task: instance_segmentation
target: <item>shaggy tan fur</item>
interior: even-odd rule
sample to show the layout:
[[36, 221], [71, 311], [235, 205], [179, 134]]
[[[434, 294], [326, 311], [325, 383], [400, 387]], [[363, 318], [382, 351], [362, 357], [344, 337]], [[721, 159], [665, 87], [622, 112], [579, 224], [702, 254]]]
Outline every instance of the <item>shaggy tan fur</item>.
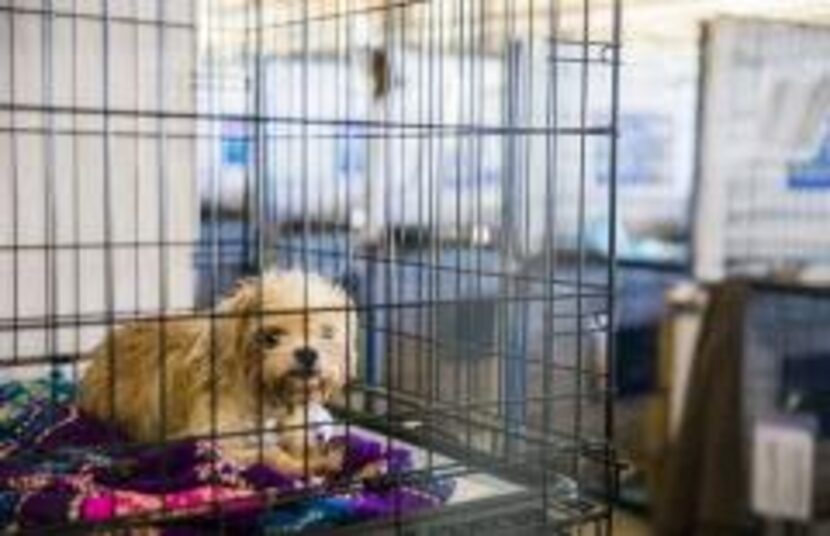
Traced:
[[[219, 434], [223, 451], [244, 463], [262, 459], [287, 474], [322, 473], [338, 470], [343, 455], [318, 442], [307, 421], [309, 404], [326, 404], [356, 372], [356, 318], [351, 302], [345, 293], [320, 276], [298, 272], [269, 272], [260, 277], [244, 280], [216, 306], [214, 315], [206, 314], [134, 321], [113, 330], [91, 353], [91, 362], [82, 379], [79, 399], [82, 410], [120, 426], [133, 440], [147, 442]], [[254, 431], [275, 425], [276, 444], [266, 441], [264, 450]], [[297, 352], [313, 351], [318, 355], [313, 367], [304, 366]]]

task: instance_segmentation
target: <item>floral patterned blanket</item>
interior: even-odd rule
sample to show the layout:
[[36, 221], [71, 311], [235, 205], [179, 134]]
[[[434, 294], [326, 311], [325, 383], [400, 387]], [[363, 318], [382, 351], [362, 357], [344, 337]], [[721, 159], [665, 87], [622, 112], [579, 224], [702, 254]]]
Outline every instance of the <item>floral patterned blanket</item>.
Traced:
[[[29, 382], [14, 381], [0, 384], [0, 530], [32, 530], [72, 523], [110, 522], [122, 517], [147, 520], [162, 534], [194, 534], [214, 532], [218, 526], [232, 533], [286, 534], [313, 528], [317, 529], [439, 506], [447, 501], [454, 489], [453, 480], [416, 480], [402, 477], [412, 468], [412, 452], [403, 448], [386, 448], [386, 444], [356, 432], [333, 440], [346, 442], [346, 458], [342, 473], [330, 481], [317, 483], [314, 496], [304, 492], [309, 483], [302, 479], [291, 478], [263, 465], [240, 466], [228, 459], [210, 441], [190, 441], [154, 446], [131, 446], [118, 431], [81, 413], [72, 405], [74, 385], [59, 374]], [[341, 483], [354, 481], [352, 477], [372, 464], [382, 468], [381, 475], [347, 487]]]

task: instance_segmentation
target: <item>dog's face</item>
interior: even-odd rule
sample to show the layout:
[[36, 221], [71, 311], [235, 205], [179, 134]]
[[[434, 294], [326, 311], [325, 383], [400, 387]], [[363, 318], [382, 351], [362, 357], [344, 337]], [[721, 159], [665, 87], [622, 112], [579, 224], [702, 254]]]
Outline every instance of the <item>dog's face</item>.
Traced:
[[355, 340], [358, 327], [351, 301], [345, 292], [320, 276], [298, 272], [266, 273], [262, 278], [246, 280], [219, 307], [232, 315], [240, 313], [240, 321], [234, 323], [237, 349], [235, 359], [243, 360], [238, 365], [255, 396], [261, 395], [266, 404], [274, 406], [286, 405], [291, 406], [327, 401], [331, 395], [339, 391], [356, 370]]

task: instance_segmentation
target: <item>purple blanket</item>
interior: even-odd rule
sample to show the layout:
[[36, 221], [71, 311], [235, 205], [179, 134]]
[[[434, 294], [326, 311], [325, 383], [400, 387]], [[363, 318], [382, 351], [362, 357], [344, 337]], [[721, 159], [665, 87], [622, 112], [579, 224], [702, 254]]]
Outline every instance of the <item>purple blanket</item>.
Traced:
[[[148, 519], [164, 533], [185, 533], [214, 532], [221, 517], [222, 528], [233, 532], [281, 534], [415, 511], [444, 504], [455, 486], [451, 480], [416, 480], [405, 477], [412, 467], [411, 453], [404, 449], [385, 449], [385, 444], [354, 434], [334, 439], [346, 444], [346, 459], [342, 473], [329, 481], [314, 482], [314, 494], [308, 493], [309, 482], [289, 477], [263, 465], [241, 466], [223, 457], [221, 452], [208, 441], [190, 441], [137, 448], [128, 444], [117, 431], [80, 413], [71, 404], [75, 387], [58, 375], [33, 382], [0, 384], [0, 529], [35, 529], [69, 523], [110, 521], [123, 517]], [[354, 475], [370, 466], [380, 470], [381, 477], [359, 480]]]

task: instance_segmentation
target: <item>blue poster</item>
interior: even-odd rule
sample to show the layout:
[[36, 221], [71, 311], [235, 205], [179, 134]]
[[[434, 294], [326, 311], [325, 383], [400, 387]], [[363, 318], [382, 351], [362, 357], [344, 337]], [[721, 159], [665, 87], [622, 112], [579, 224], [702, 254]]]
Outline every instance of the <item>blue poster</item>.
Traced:
[[234, 167], [239, 166], [243, 167], [247, 165], [250, 159], [250, 137], [247, 132], [246, 123], [239, 121], [228, 121], [223, 124], [221, 138], [222, 165]]

